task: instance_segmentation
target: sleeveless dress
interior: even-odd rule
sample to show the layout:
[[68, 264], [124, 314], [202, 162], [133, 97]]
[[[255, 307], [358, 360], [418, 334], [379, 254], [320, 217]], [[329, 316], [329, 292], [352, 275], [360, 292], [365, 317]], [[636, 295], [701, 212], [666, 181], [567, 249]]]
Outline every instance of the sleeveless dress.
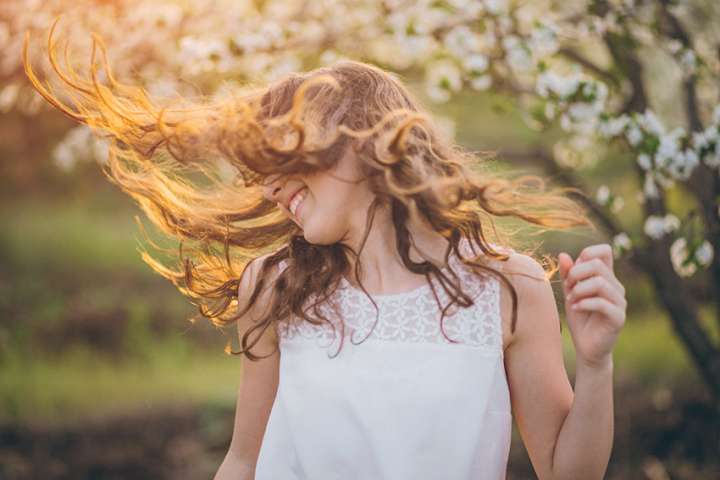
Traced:
[[[332, 298], [339, 311], [324, 303], [319, 310], [336, 325], [336, 334], [327, 322], [316, 325], [292, 319], [280, 324], [279, 383], [256, 465], [256, 480], [471, 480], [505, 480], [511, 437], [512, 413], [504, 361], [498, 278], [488, 275], [477, 277], [451, 253], [448, 264], [460, 278], [463, 291], [476, 302], [468, 309], [456, 304], [448, 309], [440, 331], [440, 311], [429, 284], [399, 294], [371, 295], [380, 309], [376, 325], [376, 311], [366, 294], [343, 278]], [[447, 306], [449, 298], [437, 279], [432, 282], [443, 306]], [[345, 335], [339, 354], [340, 330], [338, 311], [345, 322]], [[459, 244], [464, 255], [470, 254], [468, 239]], [[454, 279], [447, 266], [442, 270]]]

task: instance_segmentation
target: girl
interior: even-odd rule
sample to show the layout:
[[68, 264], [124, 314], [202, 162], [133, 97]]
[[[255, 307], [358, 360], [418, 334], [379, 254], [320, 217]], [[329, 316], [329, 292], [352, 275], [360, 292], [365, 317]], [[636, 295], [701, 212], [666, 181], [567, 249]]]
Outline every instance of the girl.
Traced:
[[[613, 438], [612, 349], [625, 320], [624, 288], [613, 274], [613, 257], [609, 244], [586, 246], [575, 260], [563, 252], [548, 272], [535, 258], [512, 247], [493, 219], [508, 215], [542, 227], [559, 229], [592, 224], [577, 205], [560, 191], [527, 188], [537, 176], [506, 180], [444, 137], [395, 74], [361, 62], [347, 60], [303, 74], [293, 74], [267, 86], [245, 89], [219, 101], [151, 100], [143, 90], [118, 83], [111, 74], [102, 43], [94, 37], [91, 80], [61, 69], [50, 48], [52, 65], [74, 99], [70, 108], [36, 78], [24, 52], [25, 71], [37, 90], [58, 109], [112, 141], [104, 173], [137, 201], [151, 220], [166, 233], [180, 239], [179, 269], [168, 268], [143, 251], [143, 258], [184, 293], [218, 326], [237, 325], [244, 360], [232, 440], [215, 479], [392, 479], [505, 479], [513, 416], [539, 479], [601, 479], [607, 467]], [[559, 269], [562, 279], [566, 316], [577, 355], [574, 392], [563, 364], [559, 316], [549, 278]], [[238, 181], [230, 183], [212, 167], [220, 159], [236, 169]], [[98, 82], [95, 53], [99, 45], [110, 86]], [[184, 174], [205, 173], [205, 184]]]

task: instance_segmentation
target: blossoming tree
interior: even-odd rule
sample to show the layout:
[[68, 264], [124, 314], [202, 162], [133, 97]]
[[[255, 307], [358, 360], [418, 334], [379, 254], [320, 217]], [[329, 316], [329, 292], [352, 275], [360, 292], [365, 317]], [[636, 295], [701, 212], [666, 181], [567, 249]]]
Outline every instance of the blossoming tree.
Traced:
[[[606, 232], [618, 258], [626, 258], [649, 276], [660, 300], [715, 400], [720, 405], [720, 349], [698, 315], [701, 285], [711, 298], [720, 299], [720, 259], [714, 254], [720, 246], [720, 32], [712, 27], [720, 20], [720, 7], [713, 2], [657, 0], [514, 1], [510, 0], [330, 0], [307, 2], [300, 0], [249, 0], [121, 1], [6, 0], [0, 7], [0, 110], [19, 109], [32, 116], [44, 106], [22, 73], [21, 54], [25, 31], [44, 36], [56, 15], [63, 13], [65, 27], [98, 32], [108, 47], [115, 76], [140, 83], [153, 95], [195, 94], [197, 88], [219, 94], [248, 82], [272, 80], [288, 72], [313, 68], [344, 56], [374, 62], [395, 71], [421, 70], [427, 95], [435, 102], [446, 102], [463, 89], [488, 90], [509, 94], [529, 126], [536, 129], [560, 128], [564, 135], [552, 146], [529, 152], [509, 152], [503, 156], [530, 158], [564, 185], [584, 189], [579, 167], [610, 157], [627, 159], [615, 163], [637, 179], [637, 195], [630, 200], [641, 205], [644, 227], [635, 231], [621, 219], [625, 198], [604, 184], [592, 195], [581, 198]], [[84, 127], [76, 127], [56, 146], [54, 157], [60, 167], [69, 168], [81, 158], [103, 159], [104, 145]], [[88, 58], [88, 35], [74, 35], [68, 61]], [[668, 199], [681, 193], [686, 200], [680, 208]], [[716, 308], [714, 321], [720, 329], [720, 308]]]

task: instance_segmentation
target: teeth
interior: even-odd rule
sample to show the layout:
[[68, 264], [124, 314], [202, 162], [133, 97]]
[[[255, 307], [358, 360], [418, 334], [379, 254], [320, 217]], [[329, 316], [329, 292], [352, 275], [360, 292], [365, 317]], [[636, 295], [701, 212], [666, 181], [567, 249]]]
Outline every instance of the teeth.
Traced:
[[307, 187], [302, 190], [294, 195], [289, 205], [289, 209], [294, 216], [298, 206], [302, 201], [305, 197], [307, 193]]

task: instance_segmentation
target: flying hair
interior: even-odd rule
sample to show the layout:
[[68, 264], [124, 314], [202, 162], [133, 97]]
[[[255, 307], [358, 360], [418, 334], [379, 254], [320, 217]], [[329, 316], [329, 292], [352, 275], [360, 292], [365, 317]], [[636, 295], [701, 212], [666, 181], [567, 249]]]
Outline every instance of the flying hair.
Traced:
[[[220, 98], [151, 97], [142, 87], [124, 84], [113, 76], [103, 40], [93, 32], [89, 76], [82, 76], [70, 65], [67, 40], [64, 51], [64, 66], [58, 61], [54, 36], [59, 16], [50, 27], [47, 42], [48, 61], [61, 83], [54, 89], [37, 78], [29, 60], [29, 31], [25, 36], [22, 65], [34, 88], [49, 104], [109, 142], [108, 158], [102, 165], [105, 176], [136, 201], [146, 216], [164, 235], [179, 242], [176, 250], [164, 249], [148, 239], [150, 247], [176, 257], [176, 266], [167, 266], [142, 248], [141, 258], [156, 272], [170, 281], [198, 308], [198, 314], [210, 320], [217, 328], [232, 325], [251, 308], [265, 289], [270, 287], [271, 297], [263, 315], [242, 335], [240, 351], [232, 351], [229, 340], [224, 351], [254, 360], [261, 358], [250, 351], [268, 329], [277, 329], [281, 320], [293, 317], [316, 324], [329, 321], [318, 308], [330, 296], [364, 246], [377, 208], [388, 206], [395, 229], [398, 252], [409, 271], [438, 279], [453, 301], [442, 309], [441, 328], [446, 311], [454, 303], [469, 307], [474, 300], [464, 292], [456, 275], [449, 276], [427, 259], [417, 263], [408, 256], [412, 241], [408, 226], [411, 219], [423, 220], [450, 242], [450, 250], [479, 275], [495, 275], [510, 289], [513, 306], [511, 329], [515, 331], [518, 295], [504, 273], [489, 262], [507, 260], [509, 255], [493, 248], [491, 243], [512, 246], [512, 238], [494, 220], [498, 217], [512, 217], [545, 230], [593, 226], [582, 207], [566, 195], [583, 191], [569, 187], [547, 190], [543, 178], [524, 174], [511, 179], [489, 168], [496, 155], [492, 152], [470, 152], [457, 145], [437, 128], [428, 112], [412, 97], [398, 75], [362, 61], [344, 60], [305, 73], [291, 73], [266, 85], [249, 84]], [[305, 241], [300, 228], [261, 193], [267, 177], [330, 170], [350, 147], [355, 152], [375, 199], [368, 209], [368, 221], [358, 253], [343, 244], [317, 245]], [[250, 265], [261, 257], [257, 282], [245, 305], [239, 305], [239, 286]], [[463, 239], [470, 239], [476, 254], [466, 259], [457, 247]], [[542, 260], [548, 279], [558, 270], [557, 261], [546, 255]], [[218, 172], [221, 161], [231, 165], [237, 176], [230, 182]], [[100, 82], [96, 58], [99, 51], [107, 82]], [[279, 273], [276, 265], [285, 260], [289, 267]], [[360, 278], [359, 262], [355, 262], [356, 278]]]

